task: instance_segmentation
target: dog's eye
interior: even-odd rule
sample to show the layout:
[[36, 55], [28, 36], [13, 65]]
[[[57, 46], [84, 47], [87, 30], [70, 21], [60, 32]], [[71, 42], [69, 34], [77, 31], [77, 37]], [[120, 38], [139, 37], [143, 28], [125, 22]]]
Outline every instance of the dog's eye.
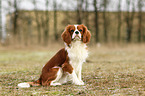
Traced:
[[79, 31], [81, 32], [83, 30], [80, 29]]
[[74, 30], [71, 30], [71, 32], [74, 32]]

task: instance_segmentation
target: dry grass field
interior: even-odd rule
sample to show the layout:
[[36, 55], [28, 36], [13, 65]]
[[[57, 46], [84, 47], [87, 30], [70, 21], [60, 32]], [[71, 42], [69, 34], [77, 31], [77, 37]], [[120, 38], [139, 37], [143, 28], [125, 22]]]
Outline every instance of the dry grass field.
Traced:
[[36, 80], [38, 79], [41, 72], [41, 70], [43, 66], [61, 47], [51, 45], [51, 47], [45, 48], [7, 48], [1, 47], [0, 50], [0, 96], [53, 96], [58, 95], [65, 96], [63, 95], [71, 96], [75, 96], [79, 95], [86, 96], [98, 96], [107, 95], [112, 96], [110, 95], [117, 96], [145, 96], [145, 45], [141, 44], [135, 45], [124, 45], [120, 46], [110, 45], [106, 46], [102, 45], [101, 47], [94, 46], [90, 46], [89, 49], [90, 55], [87, 61], [83, 66], [82, 74], [83, 80], [86, 84], [83, 86], [78, 86], [70, 84], [62, 85], [63, 86], [37, 87], [26, 88], [24, 89], [16, 87], [18, 83]]

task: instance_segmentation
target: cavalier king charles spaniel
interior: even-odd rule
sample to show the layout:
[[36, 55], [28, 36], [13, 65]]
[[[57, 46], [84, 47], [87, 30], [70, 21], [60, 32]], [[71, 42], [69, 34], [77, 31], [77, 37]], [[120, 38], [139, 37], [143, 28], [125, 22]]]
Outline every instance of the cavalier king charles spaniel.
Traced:
[[71, 80], [72, 84], [79, 85], [84, 85], [84, 83], [82, 80], [81, 73], [82, 69], [82, 65], [86, 60], [87, 56], [88, 58], [88, 53], [87, 46], [86, 44], [90, 41], [91, 35], [87, 27], [82, 24], [83, 25], [69, 25], [67, 26], [62, 34], [63, 35], [61, 35], [65, 45], [65, 48], [60, 49], [45, 65], [42, 69], [42, 72], [39, 79], [38, 80], [33, 82], [19, 83], [18, 86], [22, 88], [26, 88], [32, 86], [48, 86], [53, 85], [53, 86], [57, 85], [61, 85], [66, 83]]

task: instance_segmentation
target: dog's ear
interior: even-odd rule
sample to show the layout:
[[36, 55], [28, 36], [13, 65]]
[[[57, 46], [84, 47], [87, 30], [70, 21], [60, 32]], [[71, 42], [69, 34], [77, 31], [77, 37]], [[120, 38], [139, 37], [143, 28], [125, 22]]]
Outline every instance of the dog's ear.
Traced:
[[71, 38], [70, 31], [69, 33], [70, 29], [69, 31], [70, 25], [68, 25], [65, 29], [61, 36], [64, 42], [67, 43], [68, 46], [70, 44], [72, 39]]
[[84, 43], [88, 43], [90, 41], [91, 37], [91, 33], [90, 32], [85, 25], [82, 24], [83, 28], [83, 33], [82, 40]]

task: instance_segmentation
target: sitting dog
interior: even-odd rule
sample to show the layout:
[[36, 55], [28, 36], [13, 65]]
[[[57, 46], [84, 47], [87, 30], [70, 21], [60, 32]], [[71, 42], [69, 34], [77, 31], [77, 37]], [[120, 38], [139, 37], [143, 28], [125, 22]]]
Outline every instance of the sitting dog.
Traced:
[[22, 88], [33, 86], [44, 86], [57, 85], [61, 85], [70, 81], [74, 84], [77, 85], [84, 85], [84, 83], [82, 80], [81, 75], [82, 65], [85, 61], [88, 56], [88, 52], [86, 43], [87, 44], [90, 41], [91, 35], [87, 28], [87, 27], [82, 24], [83, 25], [69, 25], [67, 26], [62, 34], [63, 35], [61, 35], [65, 45], [65, 48], [63, 48], [56, 53], [45, 65], [42, 70], [42, 72], [39, 79], [38, 80], [34, 82], [31, 82], [21, 83], [17, 85]]

